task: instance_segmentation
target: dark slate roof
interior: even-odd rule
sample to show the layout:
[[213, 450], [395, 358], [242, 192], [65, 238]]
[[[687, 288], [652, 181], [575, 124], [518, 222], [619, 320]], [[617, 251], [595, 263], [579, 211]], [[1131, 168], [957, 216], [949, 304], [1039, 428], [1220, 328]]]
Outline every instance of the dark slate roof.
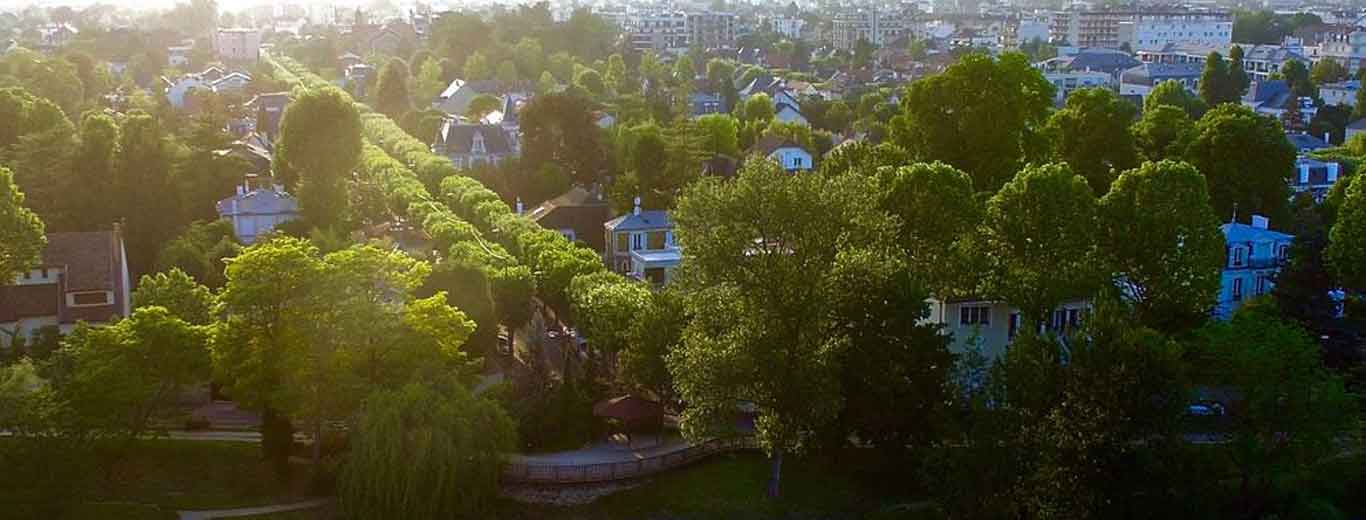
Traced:
[[1069, 71], [1081, 71], [1088, 70], [1108, 73], [1112, 74], [1129, 69], [1142, 63], [1125, 52], [1111, 49], [1093, 48], [1087, 48], [1068, 58], [1060, 61], [1065, 61], [1064, 67]]
[[[298, 202], [287, 193], [270, 188], [262, 188], [249, 191], [216, 202], [216, 209], [219, 215], [227, 218], [233, 215], [287, 215], [298, 214]], [[235, 200], [236, 206], [232, 205]]]
[[1193, 63], [1170, 64], [1156, 63], [1144, 63], [1126, 70], [1122, 74], [1123, 83], [1153, 85], [1161, 81], [1171, 79], [1199, 78], [1203, 70], [1203, 64]]
[[1312, 151], [1330, 147], [1330, 145], [1318, 137], [1303, 133], [1295, 133], [1291, 134], [1287, 134], [1287, 138], [1294, 147], [1299, 151]]
[[121, 261], [117, 245], [117, 238], [112, 231], [52, 233], [47, 235], [48, 244], [42, 255], [42, 265], [46, 266], [63, 267], [65, 271], [64, 280], [67, 291], [106, 290], [115, 291]]
[[1288, 83], [1283, 80], [1266, 80], [1262, 81], [1253, 81], [1249, 87], [1247, 93], [1242, 97], [1245, 102], [1260, 103], [1271, 101], [1275, 98], [1288, 95], [1289, 91]]
[[471, 153], [475, 133], [483, 137], [486, 153], [492, 155], [511, 154], [513, 150], [507, 135], [502, 128], [496, 125], [461, 123], [447, 118], [440, 132], [440, 137], [445, 147], [446, 153]]
[[805, 150], [805, 148], [788, 137], [774, 134], [770, 134], [765, 136], [758, 141], [749, 149], [749, 153], [763, 156], [767, 156], [780, 148], [791, 147], [800, 148]]
[[656, 229], [668, 229], [673, 227], [669, 212], [661, 210], [648, 210], [635, 214], [634, 212], [623, 215], [604, 223], [604, 229], [611, 231], [643, 230]]
[[1354, 121], [1349, 124], [1346, 128], [1356, 130], [1366, 130], [1366, 118], [1362, 118]]

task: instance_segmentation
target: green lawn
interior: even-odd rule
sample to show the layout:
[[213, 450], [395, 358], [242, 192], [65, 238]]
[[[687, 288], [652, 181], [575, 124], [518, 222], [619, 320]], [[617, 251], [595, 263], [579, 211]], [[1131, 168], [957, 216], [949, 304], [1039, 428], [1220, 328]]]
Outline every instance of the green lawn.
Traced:
[[509, 500], [501, 501], [498, 518], [518, 519], [551, 518], [572, 520], [639, 519], [770, 518], [861, 518], [892, 505], [911, 501], [909, 486], [858, 475], [851, 472], [850, 467], [868, 467], [845, 457], [832, 457], [786, 460], [783, 467], [782, 498], [776, 502], [764, 496], [769, 470], [768, 460], [758, 453], [743, 453], [716, 457], [676, 471], [653, 477], [638, 487], [607, 496], [587, 505], [568, 507], [529, 505]]
[[217, 509], [271, 504], [298, 500], [306, 497], [308, 468], [296, 466], [291, 479], [287, 481], [277, 478], [261, 458], [259, 445], [247, 443], [158, 440], [140, 442], [122, 464], [118, 465], [108, 480], [100, 479], [95, 486], [93, 501], [115, 501], [157, 505], [169, 510], [188, 509]]

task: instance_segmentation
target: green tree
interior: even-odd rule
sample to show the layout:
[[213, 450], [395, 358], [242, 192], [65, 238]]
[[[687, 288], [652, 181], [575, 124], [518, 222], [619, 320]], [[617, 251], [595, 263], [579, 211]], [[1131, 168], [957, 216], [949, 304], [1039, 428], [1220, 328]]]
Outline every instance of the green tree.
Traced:
[[577, 324], [593, 347], [605, 352], [617, 353], [626, 350], [633, 340], [632, 327], [622, 325], [629, 323], [646, 311], [652, 302], [651, 292], [648, 286], [628, 279], [616, 273], [603, 271], [595, 273], [577, 276], [570, 285], [570, 304]]
[[1067, 97], [1065, 106], [1050, 117], [1048, 128], [1055, 138], [1055, 155], [1057, 159], [1068, 164], [1072, 170], [1087, 179], [1095, 193], [1103, 193], [1109, 190], [1110, 184], [1119, 172], [1134, 167], [1137, 163], [1137, 153], [1130, 125], [1136, 114], [1136, 108], [1106, 88], [1088, 88], [1072, 92]]
[[140, 279], [132, 296], [134, 308], [153, 307], [161, 307], [168, 310], [174, 317], [193, 325], [208, 325], [216, 321], [215, 307], [217, 302], [215, 295], [206, 287], [200, 284], [179, 268], [173, 268], [168, 271], [145, 275]]
[[590, 102], [580, 97], [567, 93], [538, 96], [522, 108], [519, 118], [523, 134], [522, 143], [523, 164], [528, 168], [539, 169], [548, 163], [563, 168], [577, 182], [584, 184], [595, 183], [607, 168], [605, 150], [600, 140], [601, 133], [592, 115]]
[[605, 78], [606, 83], [611, 91], [620, 93], [630, 91], [630, 79], [627, 75], [625, 62], [623, 57], [618, 52], [608, 57], [607, 67]]
[[[1355, 95], [1352, 117], [1354, 119], [1358, 119], [1366, 116], [1366, 89], [1359, 88]], [[1358, 81], [1366, 80], [1366, 68], [1358, 70], [1356, 77]]]
[[440, 94], [446, 88], [447, 83], [439, 61], [434, 59], [430, 59], [420, 65], [416, 79], [416, 84], [414, 88], [414, 102], [418, 108], [427, 108]]
[[1158, 83], [1149, 93], [1144, 102], [1143, 110], [1145, 114], [1153, 111], [1159, 106], [1168, 105], [1177, 107], [1185, 111], [1190, 118], [1195, 119], [1201, 117], [1208, 110], [1208, 106], [1202, 98], [1186, 89], [1180, 82], [1173, 80], [1166, 80]]
[[545, 55], [540, 41], [530, 37], [523, 37], [516, 45], [513, 50], [513, 60], [521, 76], [527, 78], [539, 77], [542, 73], [546, 72], [544, 63]]
[[508, 329], [508, 345], [515, 345], [515, 331], [528, 324], [533, 316], [533, 300], [536, 290], [534, 274], [528, 266], [512, 266], [498, 269], [491, 275], [492, 287], [492, 296], [499, 321]]
[[1213, 323], [1201, 330], [1196, 343], [1199, 348], [1197, 354], [1207, 368], [1200, 373], [1200, 383], [1235, 388], [1241, 397], [1238, 414], [1234, 416], [1228, 453], [1229, 463], [1239, 471], [1239, 504], [1249, 514], [1268, 498], [1278, 477], [1297, 473], [1319, 460], [1339, 452], [1338, 439], [1356, 428], [1357, 407], [1354, 397], [1345, 390], [1342, 379], [1323, 366], [1320, 347], [1304, 330], [1275, 316], [1240, 310], [1230, 321]]
[[899, 217], [902, 223], [897, 242], [906, 258], [906, 266], [934, 296], [941, 298], [965, 297], [975, 289], [970, 283], [976, 273], [969, 266], [973, 264], [970, 248], [970, 236], [982, 218], [983, 209], [972, 188], [971, 179], [963, 172], [942, 162], [915, 164], [894, 169], [886, 168], [878, 171], [882, 208]]
[[1343, 285], [1355, 291], [1366, 291], [1366, 181], [1360, 181], [1360, 176], [1352, 176], [1337, 182], [1349, 182], [1344, 199], [1336, 212], [1336, 218], [1331, 228], [1328, 245], [1324, 254]]
[[113, 183], [118, 167], [120, 132], [119, 126], [110, 115], [97, 112], [91, 112], [82, 117], [77, 147], [72, 159], [73, 185], [84, 187], [73, 192], [69, 200], [71, 205], [64, 213], [73, 217], [70, 224], [73, 229], [103, 229], [115, 220], [115, 207], [100, 200], [113, 193]]
[[224, 272], [225, 260], [237, 256], [242, 246], [237, 242], [231, 222], [227, 220], [217, 220], [209, 223], [199, 222], [193, 223], [179, 236], [167, 243], [157, 256], [156, 270], [163, 271], [179, 270], [184, 272], [194, 279], [210, 288], [221, 288], [225, 281]]
[[697, 123], [703, 138], [703, 149], [709, 153], [726, 155], [738, 158], [739, 153], [738, 132], [738, 127], [736, 119], [726, 114], [708, 114], [698, 118]]
[[284, 163], [289, 170], [299, 175], [297, 192], [300, 200], [302, 213], [309, 223], [320, 228], [333, 228], [343, 224], [347, 211], [347, 180], [360, 159], [362, 141], [360, 119], [356, 107], [343, 92], [335, 88], [327, 87], [306, 92], [296, 97], [286, 109], [282, 119], [275, 160]]
[[124, 236], [127, 243], [129, 270], [135, 277], [151, 271], [156, 252], [178, 232], [183, 223], [183, 211], [179, 204], [180, 198], [173, 177], [173, 167], [170, 146], [157, 119], [140, 111], [133, 111], [122, 120], [119, 136], [119, 159], [109, 195], [113, 198], [116, 216], [125, 223]]
[[1300, 97], [1317, 97], [1317, 87], [1311, 79], [1308, 67], [1304, 62], [1297, 60], [1288, 60], [1282, 65], [1281, 73], [1293, 94]]
[[473, 395], [458, 382], [440, 379], [433, 382], [411, 382], [397, 389], [377, 391], [367, 398], [356, 429], [352, 432], [351, 447], [339, 483], [340, 507], [346, 515], [359, 518], [402, 517], [413, 518], [482, 518], [488, 515], [496, 498], [505, 455], [513, 451], [517, 445], [514, 423], [495, 401]]
[[1179, 159], [1185, 156], [1187, 147], [1194, 137], [1194, 123], [1186, 112], [1178, 106], [1166, 105], [1158, 105], [1145, 111], [1142, 117], [1134, 124], [1132, 129], [1138, 150], [1143, 158], [1150, 161], [1160, 161], [1166, 159]]
[[551, 93], [557, 89], [559, 85], [552, 74], [548, 71], [543, 71], [540, 75], [537, 84], [537, 95], [545, 95]]
[[481, 93], [472, 99], [468, 106], [465, 116], [474, 120], [479, 120], [491, 113], [503, 109], [503, 102], [498, 97], [485, 93]]
[[476, 51], [466, 59], [463, 68], [464, 80], [469, 81], [483, 80], [492, 79], [494, 70], [485, 55], [478, 51]]
[[396, 120], [412, 109], [412, 102], [410, 98], [408, 84], [410, 74], [408, 64], [399, 58], [391, 58], [381, 70], [373, 95], [375, 111]]
[[1185, 159], [1206, 176], [1212, 205], [1219, 216], [1232, 215], [1235, 205], [1239, 215], [1261, 214], [1269, 216], [1275, 222], [1288, 218], [1288, 197], [1287, 179], [1293, 170], [1295, 155], [1294, 149], [1285, 138], [1281, 125], [1275, 119], [1258, 115], [1245, 106], [1229, 104], [1211, 109], [1196, 124], [1195, 136], [1187, 150]]
[[1244, 68], [1244, 52], [1242, 47], [1238, 45], [1234, 45], [1230, 50], [1228, 58], [1228, 64], [1229, 82], [1227, 86], [1230, 92], [1229, 95], [1235, 102], [1243, 97], [1246, 93], [1250, 85], [1250, 79]]
[[1204, 67], [1199, 82], [1199, 96], [1209, 106], [1213, 107], [1220, 104], [1238, 102], [1231, 97], [1233, 89], [1229, 72], [1229, 67], [1222, 55], [1217, 52], [1211, 52], [1206, 58]]
[[855, 176], [788, 175], [773, 161], [747, 161], [736, 179], [728, 182], [713, 178], [700, 179], [685, 191], [674, 214], [680, 244], [688, 254], [687, 266], [680, 279], [693, 319], [687, 326], [682, 344], [668, 356], [668, 365], [682, 400], [689, 404], [681, 419], [685, 435], [696, 440], [726, 430], [733, 420], [737, 400], [753, 403], [758, 416], [756, 423], [758, 441], [773, 458], [769, 495], [778, 496], [783, 456], [803, 449], [807, 433], [833, 419], [839, 411], [838, 365], [842, 342], [825, 307], [844, 287], [837, 283], [839, 273], [884, 260], [886, 240], [895, 230], [895, 220], [875, 209], [873, 187], [868, 180]]
[[24, 205], [24, 195], [14, 183], [12, 172], [0, 166], [0, 279], [10, 280], [38, 265], [46, 242], [43, 221]]
[[514, 63], [508, 61], [504, 61], [497, 66], [495, 78], [501, 83], [510, 85], [516, 82], [519, 78], [517, 69]]
[[1026, 167], [987, 202], [979, 246], [982, 252], [989, 252], [987, 275], [984, 284], [985, 293], [1000, 298], [1021, 310], [1022, 316], [1030, 325], [1044, 323], [1055, 308], [1071, 299], [1089, 297], [1099, 285], [1094, 263], [1096, 238], [1095, 197], [1085, 180], [1061, 163]]
[[607, 83], [598, 71], [587, 67], [581, 67], [574, 77], [574, 84], [596, 97], [601, 97], [606, 95], [608, 91]]
[[1217, 300], [1225, 251], [1223, 234], [1219, 231], [1219, 221], [1210, 205], [1205, 178], [1193, 167], [1180, 161], [1145, 162], [1141, 167], [1124, 172], [1098, 204], [1099, 249], [1105, 269], [1123, 289], [1122, 293], [1133, 302], [1137, 321], [1158, 331], [1175, 332], [1207, 315], [1211, 304]]
[[1331, 83], [1346, 80], [1350, 75], [1346, 68], [1336, 60], [1332, 59], [1323, 59], [1313, 64], [1310, 73], [1310, 78], [1314, 84], [1321, 85], [1325, 83]]
[[687, 55], [682, 55], [675, 62], [673, 72], [673, 82], [676, 84], [690, 84], [696, 77], [697, 70], [691, 57]]
[[1038, 134], [1045, 126], [1055, 90], [1021, 53], [1007, 53], [996, 59], [976, 53], [965, 56], [942, 73], [914, 82], [901, 99], [902, 114], [894, 118], [891, 125], [893, 141], [923, 161], [943, 161], [968, 173], [973, 179], [974, 189], [992, 193], [1007, 181], [1027, 162], [1041, 158], [1047, 152]]
[[775, 115], [775, 108], [772, 100], [767, 94], [759, 93], [750, 96], [744, 102], [739, 113], [741, 120], [747, 123], [759, 122], [760, 123], [767, 123], [773, 119]]

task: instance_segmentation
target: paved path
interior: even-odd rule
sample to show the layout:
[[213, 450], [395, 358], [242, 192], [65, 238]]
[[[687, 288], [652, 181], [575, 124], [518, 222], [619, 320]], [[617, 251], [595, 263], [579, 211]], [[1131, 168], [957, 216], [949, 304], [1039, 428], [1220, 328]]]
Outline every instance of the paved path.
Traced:
[[229, 518], [276, 513], [319, 508], [330, 503], [331, 499], [324, 498], [289, 504], [283, 504], [244, 508], [215, 510], [183, 511], [177, 511], [179, 520], [206, 520], [222, 518]]
[[631, 462], [683, 450], [691, 446], [687, 441], [676, 435], [666, 434], [661, 442], [653, 435], [644, 435], [635, 440], [633, 448], [617, 442], [605, 441], [577, 450], [528, 455], [513, 455], [509, 460], [514, 463], [532, 465], [579, 465], [624, 462]]

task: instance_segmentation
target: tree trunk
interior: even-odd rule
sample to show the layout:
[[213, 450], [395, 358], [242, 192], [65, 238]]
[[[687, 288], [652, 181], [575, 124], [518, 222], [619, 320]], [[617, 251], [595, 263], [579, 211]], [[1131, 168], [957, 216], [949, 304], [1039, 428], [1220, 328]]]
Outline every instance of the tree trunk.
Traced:
[[771, 459], [771, 472], [767, 492], [768, 497], [772, 499], [777, 499], [780, 495], [780, 483], [783, 454], [781, 450], [776, 450]]

